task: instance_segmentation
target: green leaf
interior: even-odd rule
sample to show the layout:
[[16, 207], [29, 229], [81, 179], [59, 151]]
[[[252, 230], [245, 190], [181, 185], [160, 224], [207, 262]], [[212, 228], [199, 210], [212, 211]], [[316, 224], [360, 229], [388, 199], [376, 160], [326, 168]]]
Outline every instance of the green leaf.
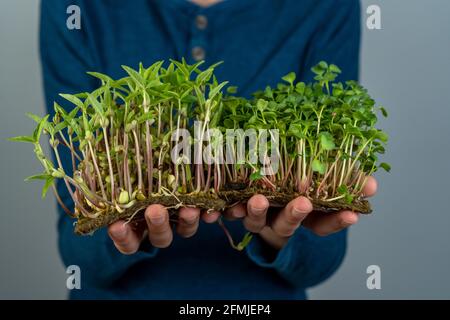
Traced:
[[17, 137], [8, 138], [9, 141], [20, 142], [32, 143], [36, 143], [36, 141], [33, 137], [29, 136], [15, 136]]
[[148, 120], [154, 119], [155, 117], [156, 116], [152, 113], [150, 112], [146, 112], [148, 113], [145, 113], [138, 117], [137, 121], [139, 124], [143, 123]]
[[197, 97], [191, 94], [189, 94], [187, 95], [182, 98], [182, 102], [184, 103], [191, 104], [197, 102]]
[[40, 180], [46, 180], [53, 177], [52, 176], [52, 175], [45, 173], [41, 174], [39, 174], [30, 176], [24, 179], [26, 180], [23, 181]]
[[388, 117], [388, 113], [386, 109], [384, 107], [380, 107], [380, 110], [382, 114], [384, 117]]
[[353, 115], [354, 119], [362, 121], [360, 120], [366, 120], [367, 117], [366, 116], [363, 112], [359, 111], [355, 111]]
[[313, 73], [317, 75], [314, 79], [319, 80], [317, 79], [321, 79], [316, 77], [318, 76], [321, 76], [325, 71], [317, 65], [317, 66], [312, 67], [311, 70]]
[[236, 86], [229, 86], [226, 91], [228, 92], [226, 93], [232, 94], [236, 94], [237, 92], [238, 87]]
[[97, 72], [88, 72], [86, 73], [94, 77], [99, 79], [105, 83], [111, 82], [109, 83], [111, 83], [115, 81], [110, 77], [104, 74]]
[[266, 87], [263, 93], [260, 94], [263, 94], [265, 98], [272, 99], [273, 99], [273, 91], [270, 86], [266, 86]]
[[[80, 107], [76, 106], [78, 107], [73, 108], [69, 113], [68, 115], [70, 119], [74, 118], [80, 109]], [[60, 108], [63, 110], [65, 109]]]
[[375, 133], [374, 138], [379, 140], [385, 143], [388, 141], [388, 135], [382, 131], [380, 130], [379, 130]]
[[38, 142], [42, 133], [42, 131], [47, 123], [47, 118], [48, 120], [49, 115], [46, 115], [46, 116], [42, 118], [38, 124], [38, 125], [33, 133], [33, 138], [36, 143]]
[[32, 113], [28, 113], [30, 112], [26, 113], [26, 117], [27, 116], [37, 123], [39, 123], [40, 122], [42, 118]]
[[380, 163], [379, 167], [380, 167], [386, 171], [386, 172], [390, 172], [391, 168], [391, 167], [388, 163], [382, 162], [384, 163]]
[[79, 98], [74, 95], [68, 94], [59, 94], [61, 97], [65, 99], [82, 109], [84, 108], [84, 104], [83, 103]]
[[360, 129], [358, 127], [352, 126], [350, 126], [345, 129], [348, 134], [353, 135], [357, 137], [361, 137], [363, 136]]
[[318, 160], [319, 159], [314, 159], [312, 163], [312, 167], [313, 171], [318, 172], [321, 174], [324, 174], [326, 169], [326, 168], [325, 164]]
[[337, 192], [342, 195], [347, 194], [348, 194], [348, 189], [346, 185], [343, 184], [341, 185], [337, 188]]
[[144, 81], [141, 75], [135, 70], [127, 66], [123, 65], [122, 66], [122, 67], [127, 73], [135, 82], [141, 86], [144, 86]]
[[198, 74], [196, 78], [196, 84], [202, 85], [207, 82], [208, 82], [211, 77], [213, 72], [213, 67], [212, 69], [211, 67], [206, 70]]
[[89, 94], [88, 97], [88, 99], [91, 104], [96, 112], [102, 116], [104, 115], [104, 112], [102, 104], [95, 98], [91, 95], [93, 94]]
[[194, 90], [196, 94], [196, 96], [200, 105], [204, 105], [205, 103], [205, 98], [203, 93], [199, 87], [198, 86], [194, 86]]
[[303, 95], [305, 91], [306, 85], [304, 82], [298, 82], [296, 85], [295, 91], [302, 95]]
[[283, 80], [291, 84], [292, 86], [296, 78], [296, 74], [293, 72], [291, 72], [286, 75], [282, 77], [282, 81]]
[[[74, 117], [70, 117], [67, 113], [58, 103], [54, 102], [53, 105], [53, 106], [55, 113], [57, 113], [65, 120], [70, 120]], [[76, 109], [80, 109], [77, 107], [73, 108]]]
[[213, 99], [221, 90], [224, 86], [228, 84], [228, 81], [224, 81], [226, 82], [223, 82], [212, 89], [210, 90], [209, 95], [209, 99]]
[[340, 68], [337, 66], [333, 64], [332, 63], [329, 67], [329, 69], [331, 72], [340, 74], [342, 72]]
[[345, 201], [349, 204], [351, 204], [353, 202], [354, 198], [354, 196], [349, 194], [346, 194], [344, 198]]
[[166, 89], [165, 94], [168, 95], [170, 97], [178, 100], [180, 97], [178, 93], [173, 91], [167, 90]]
[[229, 119], [225, 119], [223, 123], [224, 123], [225, 128], [230, 129], [232, 129], [234, 127], [234, 123], [233, 120]]
[[256, 103], [258, 110], [260, 110], [261, 112], [266, 109], [268, 105], [268, 101], [262, 99], [258, 99], [257, 104]]
[[320, 65], [318, 66], [324, 70], [328, 68], [328, 64], [324, 61], [320, 61], [318, 65]]
[[236, 247], [236, 248], [238, 251], [242, 251], [250, 242], [252, 239], [253, 235], [249, 232], [247, 232], [244, 236], [242, 240]]
[[210, 123], [211, 127], [216, 127], [220, 120], [222, 115], [223, 109], [223, 104], [221, 103], [220, 102], [219, 106], [214, 113], [212, 119], [211, 118]]
[[46, 195], [48, 190], [53, 184], [55, 180], [55, 178], [53, 177], [51, 177], [47, 179], [42, 189], [42, 193], [41, 194], [42, 198], [45, 198]]
[[263, 178], [263, 175], [261, 175], [260, 171], [259, 171], [252, 173], [250, 176], [250, 181], [255, 181], [260, 179]]
[[329, 150], [333, 150], [335, 147], [334, 139], [332, 135], [328, 132], [322, 132], [320, 135], [320, 142], [323, 149], [329, 151]]
[[[189, 78], [190, 72], [185, 63], [185, 61], [181, 62], [171, 59], [170, 60], [171, 62], [176, 65], [179, 71], [187, 78]], [[183, 59], [184, 61], [184, 58]]]
[[289, 127], [288, 134], [294, 136], [299, 139], [305, 138], [305, 135], [303, 134], [302, 129], [303, 129], [301, 125], [297, 123], [291, 123], [291, 125]]
[[74, 96], [80, 99], [86, 99], [88, 94], [87, 92], [82, 92], [74, 94]]
[[249, 118], [251, 119], [248, 119], [248, 123], [251, 124], [253, 124], [257, 122], [258, 121], [258, 117], [255, 115], [254, 115]]
[[63, 122], [61, 122], [57, 124], [54, 128], [54, 132], [55, 134], [59, 132], [68, 126], [67, 123]]

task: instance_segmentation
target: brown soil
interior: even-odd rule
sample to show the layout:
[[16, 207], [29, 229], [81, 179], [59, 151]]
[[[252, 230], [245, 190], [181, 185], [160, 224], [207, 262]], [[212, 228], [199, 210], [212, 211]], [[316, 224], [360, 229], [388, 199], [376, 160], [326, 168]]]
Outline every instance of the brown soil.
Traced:
[[[131, 222], [136, 222], [143, 219], [144, 210], [148, 205], [155, 204], [160, 204], [170, 209], [171, 213], [176, 215], [176, 210], [180, 207], [194, 207], [206, 210], [222, 211], [240, 202], [245, 202], [255, 194], [261, 194], [265, 196], [273, 207], [283, 207], [292, 200], [302, 194], [296, 193], [264, 190], [247, 189], [243, 190], [239, 190], [221, 191], [218, 195], [214, 194], [195, 194], [173, 195], [166, 195], [154, 196], [146, 200], [138, 202], [135, 205], [121, 213], [114, 211], [103, 214], [97, 218], [93, 219], [83, 217], [78, 219], [75, 228], [75, 234], [82, 235], [90, 234], [96, 230], [106, 226], [119, 220], [128, 220]], [[369, 215], [372, 211], [369, 201], [365, 200], [355, 199], [353, 203], [349, 204], [343, 200], [338, 200], [330, 202], [312, 198], [311, 200], [315, 211], [327, 213], [331, 213], [343, 210], [350, 210]]]

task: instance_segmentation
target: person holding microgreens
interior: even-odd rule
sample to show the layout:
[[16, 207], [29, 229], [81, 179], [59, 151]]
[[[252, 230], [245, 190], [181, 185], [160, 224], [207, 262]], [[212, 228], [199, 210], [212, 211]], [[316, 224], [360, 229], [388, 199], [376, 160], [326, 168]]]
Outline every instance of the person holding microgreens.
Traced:
[[[246, 96], [269, 85], [273, 87], [290, 71], [295, 71], [298, 81], [310, 82], [315, 75], [309, 70], [322, 60], [341, 67], [340, 81], [358, 80], [360, 35], [360, 8], [358, 0], [340, 1], [323, 0], [243, 1], [191, 0], [139, 0], [131, 1], [41, 0], [40, 46], [46, 102], [49, 112], [53, 113], [53, 101], [67, 105], [57, 94], [93, 91], [99, 83], [85, 71], [97, 71], [119, 78], [125, 75], [120, 65], [137, 66], [139, 62], [149, 65], [158, 60], [185, 59], [191, 64], [204, 59], [206, 67], [218, 61], [225, 61], [215, 71], [218, 78], [228, 80], [238, 87], [239, 96]], [[346, 250], [347, 228], [358, 221], [359, 213], [345, 210], [332, 215], [315, 212], [310, 199], [300, 196], [281, 208], [271, 208], [266, 196], [256, 194], [245, 203], [238, 204], [224, 212], [202, 212], [197, 208], [181, 207], [175, 229], [171, 225], [168, 209], [158, 204], [150, 205], [145, 211], [145, 219], [137, 227], [118, 221], [88, 237], [73, 236], [72, 221], [61, 212], [58, 225], [60, 252], [65, 265], [78, 265], [82, 271], [82, 289], [70, 291], [70, 298], [78, 299], [306, 299], [305, 289], [326, 280], [342, 263]], [[247, 231], [255, 234], [243, 253], [231, 248], [215, 223], [222, 218], [228, 220], [227, 224], [231, 234], [242, 237]], [[79, 6], [81, 16], [80, 28], [67, 28], [67, 8], [71, 5]], [[368, 197], [375, 195], [377, 184], [373, 177], [368, 177], [363, 192]], [[60, 183], [58, 188], [63, 202], [69, 207], [74, 203]], [[61, 153], [62, 162], [70, 163], [70, 154]]]

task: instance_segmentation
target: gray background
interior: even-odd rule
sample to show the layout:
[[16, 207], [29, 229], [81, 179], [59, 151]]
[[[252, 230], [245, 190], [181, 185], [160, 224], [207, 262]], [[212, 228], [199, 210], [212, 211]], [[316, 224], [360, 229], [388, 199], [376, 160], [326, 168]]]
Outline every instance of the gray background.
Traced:
[[[450, 299], [450, 215], [448, 203], [450, 144], [450, 105], [448, 95], [450, 88], [450, 0], [421, 0], [369, 1], [363, 0], [363, 16], [368, 5], [379, 4], [382, 10], [382, 30], [368, 30], [364, 26], [361, 66], [363, 83], [378, 101], [390, 109], [390, 117], [381, 123], [391, 136], [388, 153], [384, 159], [393, 165], [391, 174], [379, 173], [380, 191], [374, 199], [375, 214], [361, 219], [359, 225], [351, 229], [347, 256], [343, 265], [333, 277], [310, 291], [312, 299], [409, 299], [413, 298], [436, 299]], [[0, 105], [3, 113], [0, 118], [0, 148], [1, 152], [0, 187], [1, 206], [0, 213], [0, 298], [65, 298], [65, 271], [58, 256], [56, 245], [56, 216], [54, 203], [49, 199], [41, 201], [36, 183], [23, 183], [22, 178], [40, 169], [30, 147], [5, 141], [7, 137], [31, 132], [33, 124], [24, 117], [26, 111], [44, 112], [38, 53], [38, 0], [1, 0], [0, 5]], [[368, 290], [366, 286], [366, 267], [373, 264], [381, 267], [381, 290]]]

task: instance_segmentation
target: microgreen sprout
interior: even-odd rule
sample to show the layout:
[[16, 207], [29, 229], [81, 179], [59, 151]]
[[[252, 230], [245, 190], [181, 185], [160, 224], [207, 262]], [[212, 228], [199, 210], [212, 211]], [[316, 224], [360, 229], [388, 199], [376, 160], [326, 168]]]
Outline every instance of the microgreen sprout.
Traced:
[[[35, 153], [43, 168], [43, 172], [26, 179], [44, 181], [43, 197], [51, 187], [58, 201], [66, 212], [82, 221], [99, 219], [109, 215], [98, 227], [118, 219], [121, 214], [133, 216], [144, 203], [173, 200], [178, 208], [189, 202], [204, 209], [222, 209], [231, 204], [230, 192], [234, 192], [234, 198], [242, 201], [248, 193], [278, 194], [303, 195], [324, 207], [339, 208], [336, 203], [354, 204], [363, 198], [363, 189], [368, 177], [380, 168], [390, 171], [390, 165], [378, 161], [379, 154], [384, 153], [388, 135], [376, 128], [378, 114], [388, 116], [384, 107], [375, 107], [375, 102], [361, 85], [353, 81], [342, 83], [335, 81], [341, 71], [337, 66], [321, 62], [312, 68], [315, 76], [313, 83], [296, 82], [296, 74], [292, 72], [286, 75], [278, 86], [254, 93], [252, 100], [235, 96], [236, 88], [230, 86], [222, 93], [228, 82], [218, 82], [214, 74], [215, 65], [201, 70], [202, 62], [189, 66], [184, 59], [180, 62], [172, 60], [165, 68], [162, 60], [146, 68], [141, 63], [137, 70], [123, 65], [126, 76], [117, 80], [96, 72], [88, 72], [102, 83], [92, 92], [60, 95], [67, 101], [67, 110], [55, 102], [53, 117], [29, 115], [38, 124], [32, 135], [15, 137], [10, 140], [33, 143]], [[245, 149], [243, 162], [191, 163], [177, 152], [172, 152], [183, 135], [183, 130], [195, 137], [193, 121], [201, 122], [196, 140], [212, 141], [211, 128], [223, 133], [231, 129], [278, 129], [279, 141], [276, 151], [279, 161], [279, 170], [263, 174], [261, 165], [252, 163], [250, 151]], [[74, 203], [75, 211], [71, 212], [61, 199], [55, 184], [56, 179], [62, 180]], [[42, 133], [46, 133], [54, 158], [45, 155], [41, 143]], [[235, 159], [241, 150], [240, 145], [232, 145], [230, 156]], [[62, 163], [62, 152], [70, 153], [71, 164]], [[202, 158], [202, 147], [194, 151], [196, 160]], [[239, 246], [240, 250], [249, 241], [248, 237]], [[221, 204], [214, 205], [214, 199], [221, 199]], [[244, 186], [235, 191], [231, 186]], [[191, 137], [189, 145], [196, 143]]]

